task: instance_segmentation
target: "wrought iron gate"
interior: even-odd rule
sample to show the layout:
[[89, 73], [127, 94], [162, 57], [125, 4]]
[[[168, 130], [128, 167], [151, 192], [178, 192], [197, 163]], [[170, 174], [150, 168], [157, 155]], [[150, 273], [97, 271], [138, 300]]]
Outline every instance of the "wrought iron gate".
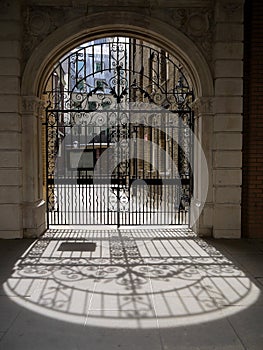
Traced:
[[97, 40], [72, 51], [57, 64], [50, 76], [45, 89], [47, 103], [46, 112], [46, 119], [44, 123], [46, 150], [46, 183], [47, 208], [49, 224], [92, 225], [96, 224], [119, 225], [188, 224], [189, 216], [189, 207], [192, 189], [192, 174], [191, 176], [193, 114], [190, 107], [193, 100], [193, 94], [190, 79], [179, 63], [167, 53], [150, 44], [138, 42], [134, 39], [113, 37]]

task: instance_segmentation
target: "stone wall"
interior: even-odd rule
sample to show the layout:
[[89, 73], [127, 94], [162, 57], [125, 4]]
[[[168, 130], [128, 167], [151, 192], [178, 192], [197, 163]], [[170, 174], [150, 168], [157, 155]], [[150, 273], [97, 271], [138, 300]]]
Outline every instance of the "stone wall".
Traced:
[[[181, 59], [188, 67], [195, 85], [196, 99], [195, 107], [196, 131], [204, 150], [208, 162], [209, 172], [209, 191], [205, 207], [196, 229], [201, 234], [212, 234], [216, 237], [240, 237], [241, 227], [242, 127], [243, 83], [243, 0], [173, 0], [145, 1], [135, 0], [123, 1], [117, 0], [92, 2], [85, 0], [30, 0], [18, 1], [4, 0], [1, 5], [0, 22], [1, 29], [0, 34], [1, 46], [0, 61], [0, 153], [0, 237], [39, 236], [45, 229], [45, 208], [42, 190], [43, 182], [41, 148], [41, 90], [45, 76], [59, 56], [83, 40], [105, 35], [110, 32], [124, 32], [148, 39], [179, 55]], [[202, 178], [196, 178], [197, 183], [202, 182]], [[195, 162], [198, 167], [198, 154]], [[20, 92], [21, 78], [23, 87]]]

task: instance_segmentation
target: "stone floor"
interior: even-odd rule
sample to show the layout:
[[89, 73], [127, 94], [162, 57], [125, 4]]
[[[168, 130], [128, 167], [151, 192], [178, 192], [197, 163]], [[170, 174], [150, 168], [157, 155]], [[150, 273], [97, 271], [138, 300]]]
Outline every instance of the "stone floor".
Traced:
[[185, 227], [174, 230], [170, 228], [110, 230], [97, 228], [92, 230], [78, 229], [60, 229], [52, 228], [40, 240], [0, 240], [0, 350], [80, 350], [84, 349], [101, 350], [123, 349], [128, 350], [174, 350], [204, 349], [263, 350], [263, 240], [224, 240], [200, 239]]

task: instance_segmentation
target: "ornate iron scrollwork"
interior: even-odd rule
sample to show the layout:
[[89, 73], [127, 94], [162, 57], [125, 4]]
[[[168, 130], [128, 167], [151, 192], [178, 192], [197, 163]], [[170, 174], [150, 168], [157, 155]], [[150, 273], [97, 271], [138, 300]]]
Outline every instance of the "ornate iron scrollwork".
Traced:
[[[113, 37], [88, 43], [70, 52], [57, 63], [49, 77], [45, 87], [46, 103], [46, 120], [44, 124], [46, 134], [47, 196], [51, 221], [57, 224], [70, 222], [75, 224], [98, 223], [115, 224], [122, 212], [125, 223], [142, 223], [155, 217], [156, 211], [163, 207], [159, 223], [165, 223], [165, 216], [171, 216], [175, 207], [177, 211], [172, 223], [187, 223], [188, 210], [191, 194], [191, 169], [189, 163], [192, 151], [190, 130], [192, 126], [192, 111], [193, 93], [190, 76], [177, 59], [153, 45], [128, 38]], [[111, 176], [112, 183], [109, 187], [105, 179], [105, 168], [101, 172], [100, 185], [93, 185], [93, 173], [96, 163], [104, 152], [109, 155], [105, 165], [116, 164]], [[129, 110], [124, 109], [120, 106], [129, 106], [129, 103], [146, 103], [154, 106], [154, 111], [139, 113], [131, 119]], [[135, 140], [142, 140], [146, 144], [156, 143], [160, 150], [147, 152], [138, 148], [140, 143]], [[172, 159], [176, 164], [178, 170], [166, 165], [166, 158]], [[179, 174], [184, 183], [180, 192], [178, 186], [175, 177]], [[169, 177], [175, 181], [164, 185], [161, 180]], [[87, 212], [92, 213], [93, 218], [88, 220], [85, 216]], [[162, 119], [156, 109], [156, 105], [162, 112]], [[166, 153], [166, 157], [161, 157], [161, 152]], [[178, 145], [183, 145], [183, 151]]]

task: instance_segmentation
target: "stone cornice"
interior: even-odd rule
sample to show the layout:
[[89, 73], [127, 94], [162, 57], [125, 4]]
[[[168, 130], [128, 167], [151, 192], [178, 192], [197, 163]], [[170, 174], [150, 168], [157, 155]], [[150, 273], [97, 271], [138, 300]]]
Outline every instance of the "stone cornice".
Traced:
[[34, 96], [22, 96], [21, 99], [21, 112], [23, 115], [40, 116], [43, 114], [44, 108], [44, 101]]
[[88, 0], [26, 0], [27, 5], [34, 6], [66, 7], [77, 7], [81, 8], [94, 7], [123, 7], [121, 8], [130, 7], [128, 8], [135, 7], [144, 8], [148, 7], [165, 8], [190, 7], [209, 7], [213, 5], [213, 0], [187, 0], [187, 2], [184, 0], [129, 0], [124, 1], [122, 0], [98, 0], [94, 1]]

